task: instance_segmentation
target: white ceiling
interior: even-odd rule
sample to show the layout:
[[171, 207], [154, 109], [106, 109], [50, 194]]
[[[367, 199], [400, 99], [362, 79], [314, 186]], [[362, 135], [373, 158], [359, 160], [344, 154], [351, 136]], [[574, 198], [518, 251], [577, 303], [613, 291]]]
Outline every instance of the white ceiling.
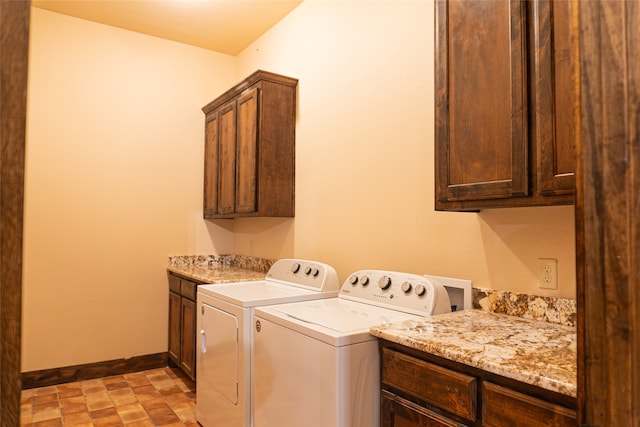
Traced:
[[32, 0], [32, 6], [75, 17], [208, 49], [232, 55], [236, 55], [264, 33], [300, 4], [304, 0]]

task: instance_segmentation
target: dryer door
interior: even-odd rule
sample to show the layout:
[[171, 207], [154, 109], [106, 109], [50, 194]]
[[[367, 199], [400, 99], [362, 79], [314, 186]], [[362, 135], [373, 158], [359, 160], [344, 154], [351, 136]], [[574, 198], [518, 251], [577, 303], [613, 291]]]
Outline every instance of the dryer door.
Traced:
[[238, 403], [238, 367], [239, 359], [238, 326], [238, 319], [231, 314], [207, 304], [202, 304], [201, 325], [199, 348], [201, 355], [201, 365], [199, 366], [198, 381], [203, 380], [216, 390], [226, 399], [234, 405]]

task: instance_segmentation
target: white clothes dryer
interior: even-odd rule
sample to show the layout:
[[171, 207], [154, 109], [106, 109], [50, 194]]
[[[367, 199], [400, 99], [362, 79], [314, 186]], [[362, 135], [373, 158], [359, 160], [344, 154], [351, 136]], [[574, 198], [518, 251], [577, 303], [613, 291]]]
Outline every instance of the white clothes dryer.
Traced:
[[252, 318], [255, 307], [298, 301], [313, 300], [338, 296], [339, 283], [335, 269], [325, 263], [296, 259], [282, 259], [275, 262], [266, 275], [265, 280], [204, 285], [198, 286], [197, 299], [197, 328], [199, 332], [198, 351], [196, 362], [196, 414], [198, 422], [205, 427], [252, 427], [252, 376], [254, 369], [252, 365], [252, 349], [253, 337]]
[[443, 285], [437, 281], [421, 275], [375, 270], [362, 270], [351, 275], [344, 283], [337, 298], [277, 305], [256, 308], [254, 318], [254, 427], [375, 427], [379, 425], [380, 360], [377, 338], [369, 334], [371, 326], [451, 312], [449, 297]]

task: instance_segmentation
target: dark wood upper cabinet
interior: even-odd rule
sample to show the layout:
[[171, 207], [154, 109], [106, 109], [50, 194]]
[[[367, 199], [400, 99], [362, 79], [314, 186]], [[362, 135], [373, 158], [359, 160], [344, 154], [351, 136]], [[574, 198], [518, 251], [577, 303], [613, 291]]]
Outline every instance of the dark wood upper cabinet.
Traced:
[[436, 210], [477, 210], [485, 208], [566, 204], [573, 204], [575, 159], [574, 148], [579, 122], [579, 85], [577, 19], [574, 3], [564, 1], [436, 0], [435, 104], [436, 110], [435, 152]]
[[245, 216], [294, 217], [295, 139], [296, 95], [297, 80], [287, 77], [259, 70], [204, 107], [205, 119], [205, 134], [204, 218], [232, 218]]

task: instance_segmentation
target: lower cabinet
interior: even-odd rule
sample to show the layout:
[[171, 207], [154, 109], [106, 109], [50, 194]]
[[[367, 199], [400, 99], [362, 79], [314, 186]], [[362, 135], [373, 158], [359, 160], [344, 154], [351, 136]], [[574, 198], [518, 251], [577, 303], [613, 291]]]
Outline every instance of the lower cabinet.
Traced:
[[177, 366], [192, 379], [195, 380], [196, 354], [195, 350], [196, 342], [196, 295], [198, 283], [180, 277], [170, 273], [168, 277], [169, 279], [169, 291], [168, 354], [169, 360]]
[[381, 380], [381, 427], [437, 427], [486, 426], [490, 427], [515, 426], [522, 427], [575, 426], [577, 422], [575, 399], [512, 380], [500, 377], [472, 367], [458, 367], [455, 362], [446, 362], [434, 356], [382, 340], [381, 345], [382, 375]]

